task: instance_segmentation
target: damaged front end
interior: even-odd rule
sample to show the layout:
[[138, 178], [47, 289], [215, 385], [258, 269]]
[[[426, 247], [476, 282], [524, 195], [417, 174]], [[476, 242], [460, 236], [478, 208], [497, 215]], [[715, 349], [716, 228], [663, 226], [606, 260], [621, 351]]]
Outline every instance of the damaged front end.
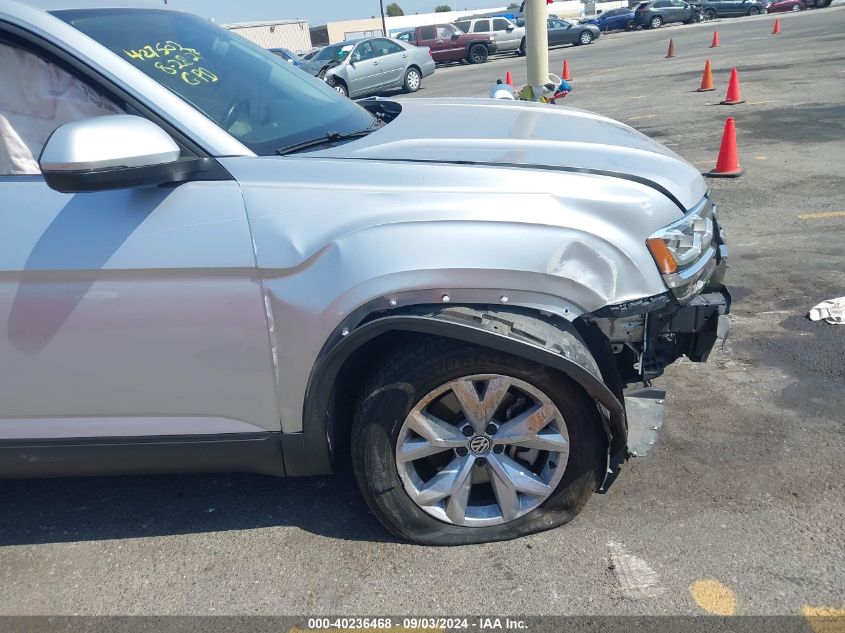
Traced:
[[707, 196], [679, 221], [662, 229], [648, 239], [648, 246], [668, 288], [666, 293], [638, 300], [605, 307], [583, 318], [585, 322], [599, 328], [610, 343], [623, 384], [628, 425], [628, 452], [630, 456], [646, 455], [653, 445], [662, 422], [665, 391], [651, 386], [651, 381], [660, 376], [667, 366], [684, 355], [693, 362], [705, 362], [718, 339], [726, 339], [730, 329], [729, 313], [731, 297], [723, 282], [727, 265], [727, 249], [724, 233], [719, 224], [717, 209]]

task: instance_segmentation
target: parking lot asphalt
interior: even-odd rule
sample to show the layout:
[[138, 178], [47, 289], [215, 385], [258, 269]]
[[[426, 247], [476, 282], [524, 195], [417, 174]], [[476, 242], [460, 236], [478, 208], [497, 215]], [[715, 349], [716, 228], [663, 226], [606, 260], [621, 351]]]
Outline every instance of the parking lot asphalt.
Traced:
[[[731, 242], [729, 282], [735, 297], [732, 338], [705, 365], [678, 362], [657, 383], [669, 391], [665, 427], [651, 456], [628, 464], [608, 495], [596, 495], [580, 517], [563, 528], [510, 542], [457, 548], [427, 548], [395, 542], [367, 512], [348, 473], [326, 478], [285, 480], [243, 475], [114, 478], [0, 482], [0, 613], [5, 614], [732, 614], [801, 614], [804, 608], [845, 608], [845, 484], [843, 477], [845, 402], [845, 327], [811, 322], [804, 316], [816, 302], [845, 294], [845, 7], [840, 0], [828, 9], [781, 16], [782, 35], [770, 35], [774, 15], [605, 36], [592, 46], [553, 50], [552, 69], [569, 59], [576, 88], [564, 103], [618, 118], [666, 144], [704, 171], [714, 166], [725, 116], [735, 116], [744, 177], [710, 182]], [[483, 65], [440, 68], [417, 96], [484, 96], [493, 80], [511, 69], [517, 82], [525, 80], [525, 60], [508, 57]], [[721, 107], [730, 66], [739, 68], [744, 105]], [[706, 57], [714, 64], [716, 92], [695, 93]], [[714, 27], [719, 29], [721, 48], [708, 49]], [[671, 36], [678, 57], [663, 59]]]

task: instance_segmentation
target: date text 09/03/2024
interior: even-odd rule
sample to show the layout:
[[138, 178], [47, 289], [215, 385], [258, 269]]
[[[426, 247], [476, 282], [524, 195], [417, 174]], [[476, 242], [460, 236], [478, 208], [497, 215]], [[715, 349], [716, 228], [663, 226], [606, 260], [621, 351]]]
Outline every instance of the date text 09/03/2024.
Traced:
[[527, 624], [524, 620], [511, 618], [487, 617], [476, 617], [472, 618], [460, 617], [408, 617], [398, 620], [377, 617], [369, 618], [364, 617], [344, 618], [310, 618], [307, 624], [308, 630], [330, 630], [339, 631], [346, 630], [375, 629], [400, 631], [463, 630], [523, 630], [527, 628]]

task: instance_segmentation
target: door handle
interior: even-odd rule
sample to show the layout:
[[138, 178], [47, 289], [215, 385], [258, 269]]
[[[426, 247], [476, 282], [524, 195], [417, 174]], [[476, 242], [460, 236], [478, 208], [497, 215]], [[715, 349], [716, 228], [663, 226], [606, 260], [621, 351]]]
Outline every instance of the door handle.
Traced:
[[402, 58], [407, 58], [408, 54], [407, 56], [407, 53], [403, 53], [405, 54], [402, 54]]
[[378, 61], [374, 61], [373, 64], [375, 65], [379, 65], [379, 62]]

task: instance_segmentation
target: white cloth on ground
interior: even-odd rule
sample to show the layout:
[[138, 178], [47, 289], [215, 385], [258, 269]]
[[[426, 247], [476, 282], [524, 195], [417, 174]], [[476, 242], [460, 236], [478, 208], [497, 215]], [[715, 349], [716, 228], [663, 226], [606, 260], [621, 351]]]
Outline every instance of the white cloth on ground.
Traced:
[[832, 324], [845, 324], [845, 296], [821, 302], [810, 310], [809, 317], [812, 321], [823, 320]]

